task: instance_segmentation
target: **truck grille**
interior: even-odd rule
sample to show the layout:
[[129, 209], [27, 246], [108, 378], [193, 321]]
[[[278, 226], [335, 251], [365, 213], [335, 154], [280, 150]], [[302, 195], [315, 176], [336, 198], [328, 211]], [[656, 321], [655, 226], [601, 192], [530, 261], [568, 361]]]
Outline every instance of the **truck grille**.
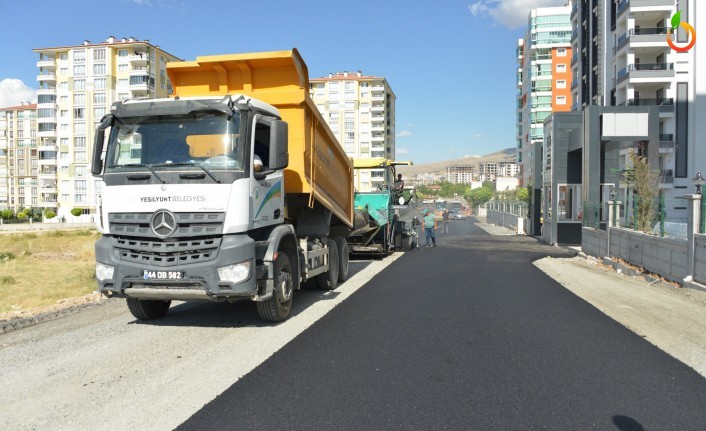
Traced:
[[137, 240], [128, 238], [114, 237], [115, 249], [119, 260], [143, 264], [147, 266], [155, 266], [162, 267], [210, 261], [216, 258], [221, 241], [219, 237], [170, 242], [155, 240]]
[[141, 264], [147, 266], [163, 267], [203, 262], [214, 260], [217, 256], [221, 241], [221, 236], [225, 217], [225, 213], [174, 213], [176, 224], [174, 232], [169, 238], [161, 239], [157, 237], [151, 227], [152, 213], [109, 213], [110, 231], [113, 236], [115, 254], [119, 260]]
[[[184, 238], [220, 235], [223, 233], [223, 226], [225, 217], [225, 213], [174, 213], [176, 224], [176, 229], [172, 237], [180, 239]], [[122, 236], [144, 238], [158, 238], [150, 226], [153, 215], [153, 213], [109, 213], [110, 232], [115, 235]]]

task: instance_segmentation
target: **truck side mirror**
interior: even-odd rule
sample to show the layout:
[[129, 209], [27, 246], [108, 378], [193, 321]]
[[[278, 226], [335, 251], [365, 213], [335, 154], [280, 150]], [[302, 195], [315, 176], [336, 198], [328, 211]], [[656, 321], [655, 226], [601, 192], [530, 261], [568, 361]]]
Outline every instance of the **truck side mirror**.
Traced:
[[94, 175], [99, 175], [102, 173], [103, 165], [101, 158], [104, 144], [105, 130], [112, 125], [113, 116], [109, 114], [103, 117], [97, 129], [94, 141], [93, 154], [91, 168], [91, 173]]
[[273, 170], [285, 169], [288, 165], [288, 124], [285, 122], [280, 120], [276, 120], [271, 122], [270, 133], [270, 143], [269, 164], [269, 168]]

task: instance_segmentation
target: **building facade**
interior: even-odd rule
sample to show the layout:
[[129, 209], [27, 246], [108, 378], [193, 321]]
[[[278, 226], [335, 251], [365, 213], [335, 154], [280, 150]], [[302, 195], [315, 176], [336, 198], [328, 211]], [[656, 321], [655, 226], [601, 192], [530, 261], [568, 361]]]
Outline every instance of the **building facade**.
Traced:
[[[359, 71], [354, 73], [347, 72], [331, 74], [327, 77], [310, 79], [310, 96], [333, 132], [349, 156], [353, 158], [363, 158], [382, 157], [395, 160], [395, 109], [396, 97], [386, 79], [382, 77], [364, 75]], [[356, 170], [355, 181], [355, 189], [362, 192], [375, 190], [385, 182], [385, 169], [375, 169], [373, 170]]]
[[26, 103], [19, 106], [9, 107], [0, 109], [0, 210], [9, 209], [16, 213], [23, 208], [37, 208], [39, 201], [38, 183], [39, 163], [39, 155], [37, 141], [37, 104]]
[[518, 73], [517, 122], [518, 155], [517, 160], [520, 167], [520, 185], [526, 186], [532, 184], [533, 177], [536, 181], [534, 153], [533, 148], [543, 144], [543, 120], [553, 113], [570, 110], [572, 103], [571, 87], [572, 83], [570, 64], [572, 53], [570, 42], [572, 31], [570, 19], [571, 6], [532, 9], [529, 16], [528, 26], [524, 39], [519, 40], [517, 46]]
[[39, 55], [37, 66], [39, 70], [37, 78], [39, 84], [37, 108], [37, 132], [39, 159], [39, 184], [42, 190], [38, 202], [39, 207], [55, 210], [59, 216], [68, 217], [73, 208], [81, 208], [84, 214], [95, 214], [98, 188], [100, 183], [91, 176], [89, 167], [96, 125], [109, 110], [112, 102], [133, 98], [152, 98], [168, 96], [172, 90], [166, 71], [166, 62], [182, 60], [145, 40], [141, 41], [131, 37], [119, 39], [111, 36], [101, 43], [92, 43], [86, 40], [82, 45], [33, 49]]
[[[706, 170], [706, 152], [696, 139], [706, 133], [706, 127], [700, 119], [704, 116], [706, 83], [696, 78], [696, 70], [706, 67], [706, 46], [696, 43], [692, 49], [682, 52], [672, 49], [667, 42], [667, 34], [673, 16], [681, 10], [681, 21], [695, 26], [699, 22], [706, 22], [706, 10], [696, 8], [696, 0], [579, 0], [572, 5], [571, 20], [574, 27], [571, 40], [574, 53], [572, 60], [574, 110], [581, 111], [592, 105], [607, 106], [657, 107], [659, 113], [657, 122], [658, 138], [653, 164], [660, 173], [660, 189], [665, 198], [667, 218], [676, 221], [687, 220], [686, 208], [682, 196], [693, 187], [691, 179], [700, 170]], [[619, 153], [622, 167], [628, 165], [629, 153], [640, 145], [642, 141], [623, 141]], [[689, 36], [680, 28], [672, 38], [673, 43], [683, 46], [689, 41]], [[617, 198], [625, 201], [629, 192], [627, 185], [620, 183]]]

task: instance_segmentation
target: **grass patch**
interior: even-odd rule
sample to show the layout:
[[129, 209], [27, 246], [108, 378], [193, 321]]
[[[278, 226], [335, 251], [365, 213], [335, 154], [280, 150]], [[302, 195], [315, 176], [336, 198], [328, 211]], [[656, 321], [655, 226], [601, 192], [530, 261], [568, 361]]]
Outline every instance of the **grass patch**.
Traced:
[[15, 257], [14, 253], [10, 252], [0, 252], [0, 260], [10, 260], [15, 259]]
[[43, 233], [4, 234], [2, 238], [4, 253], [11, 253], [15, 259], [0, 259], [0, 313], [15, 310], [24, 310], [53, 304], [62, 299], [77, 297], [92, 293], [97, 287], [95, 279], [95, 261], [94, 244], [101, 235], [94, 230], [76, 230], [54, 231]]
[[1, 276], [0, 277], [0, 285], [4, 285], [2, 286], [14, 284], [16, 281], [14, 277], [12, 276], [7, 275], [3, 275]]

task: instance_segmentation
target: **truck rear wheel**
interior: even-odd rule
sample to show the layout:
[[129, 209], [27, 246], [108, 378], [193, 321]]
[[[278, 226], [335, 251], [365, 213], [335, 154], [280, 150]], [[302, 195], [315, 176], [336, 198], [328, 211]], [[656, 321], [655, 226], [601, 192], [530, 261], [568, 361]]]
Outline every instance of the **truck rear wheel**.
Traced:
[[338, 250], [339, 261], [338, 282], [344, 282], [348, 279], [349, 265], [349, 250], [346, 238], [342, 237], [334, 237]]
[[266, 301], [257, 302], [257, 308], [259, 316], [262, 320], [275, 323], [284, 321], [288, 316], [291, 310], [294, 284], [292, 274], [292, 269], [290, 261], [288, 257], [285, 253], [279, 252], [274, 265], [274, 287], [272, 296]]
[[337, 286], [339, 275], [339, 257], [338, 248], [335, 241], [332, 239], [328, 239], [327, 244], [329, 251], [329, 270], [325, 273], [320, 274], [316, 276], [316, 281], [319, 289], [328, 290], [334, 290]]
[[166, 315], [172, 301], [152, 300], [147, 300], [132, 298], [127, 298], [127, 304], [130, 311], [135, 318], [142, 320], [149, 320], [158, 319]]

